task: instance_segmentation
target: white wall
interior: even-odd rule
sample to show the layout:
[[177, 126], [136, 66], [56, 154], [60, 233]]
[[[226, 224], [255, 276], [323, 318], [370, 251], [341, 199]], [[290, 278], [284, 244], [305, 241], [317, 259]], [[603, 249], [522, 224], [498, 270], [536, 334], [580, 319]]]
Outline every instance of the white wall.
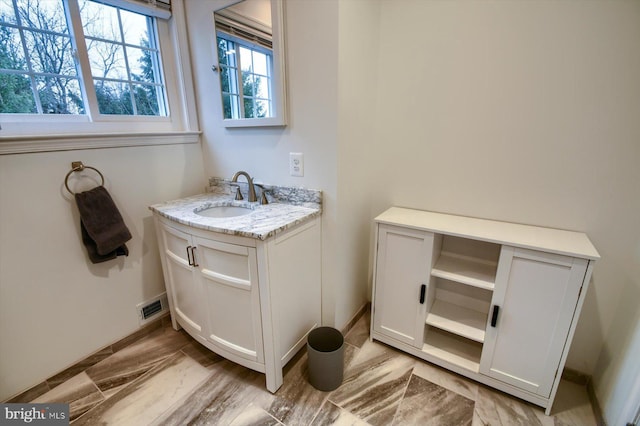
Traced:
[[[213, 59], [213, 36], [211, 15], [218, 2], [210, 0], [186, 0], [186, 9], [200, 121], [203, 132], [203, 147], [206, 175], [230, 178], [237, 170], [244, 170], [257, 180], [272, 184], [298, 186], [323, 190], [322, 242], [323, 246], [322, 273], [323, 290], [322, 301], [323, 323], [342, 327], [366, 300], [366, 264], [356, 268], [346, 260], [355, 240], [362, 237], [360, 229], [345, 229], [342, 220], [357, 217], [359, 227], [367, 223], [368, 207], [361, 206], [355, 211], [346, 210], [338, 183], [340, 172], [339, 158], [340, 132], [338, 120], [340, 104], [338, 74], [338, 24], [339, 6], [336, 0], [288, 1], [285, 5], [285, 13], [289, 119], [286, 128], [225, 129], [223, 125], [217, 77], [210, 69]], [[304, 156], [305, 177], [289, 177], [288, 161], [290, 152], [302, 152]], [[354, 170], [368, 170], [360, 160]], [[364, 249], [360, 243], [355, 249]]]
[[[151, 213], [147, 208], [151, 204], [203, 192], [204, 180], [200, 144], [104, 149], [0, 156], [0, 402], [38, 383], [97, 350], [139, 329], [135, 305], [165, 291]], [[99, 169], [105, 177], [105, 186], [112, 196], [133, 236], [127, 244], [130, 253], [128, 257], [94, 265], [88, 259], [81, 241], [77, 209], [73, 200], [63, 187], [64, 177], [76, 159]], [[88, 171], [85, 179], [70, 178], [70, 186], [77, 191], [92, 188], [91, 176], [97, 176]]]
[[369, 299], [369, 271], [371, 221], [370, 216], [373, 201], [377, 196], [377, 188], [373, 185], [374, 177], [379, 172], [370, 162], [372, 146], [376, 136], [374, 123], [375, 117], [377, 94], [378, 78], [378, 49], [380, 6], [378, 2], [360, 1], [340, 1], [339, 13], [338, 86], [338, 145], [337, 149], [338, 211], [336, 225], [338, 238], [337, 247], [340, 251], [336, 261], [340, 273], [336, 278], [336, 324], [344, 325], [365, 300]]

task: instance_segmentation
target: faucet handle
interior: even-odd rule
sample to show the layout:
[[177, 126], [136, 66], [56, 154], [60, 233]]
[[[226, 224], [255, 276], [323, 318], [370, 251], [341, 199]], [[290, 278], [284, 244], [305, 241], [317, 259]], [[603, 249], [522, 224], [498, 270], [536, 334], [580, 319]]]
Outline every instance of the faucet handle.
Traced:
[[244, 199], [241, 192], [239, 185], [236, 189], [235, 201], [236, 200], [242, 200]]
[[265, 205], [269, 203], [267, 198], [266, 195], [266, 191], [263, 185], [261, 184], [255, 184], [255, 186], [259, 187], [261, 190], [260, 204], [263, 205]]

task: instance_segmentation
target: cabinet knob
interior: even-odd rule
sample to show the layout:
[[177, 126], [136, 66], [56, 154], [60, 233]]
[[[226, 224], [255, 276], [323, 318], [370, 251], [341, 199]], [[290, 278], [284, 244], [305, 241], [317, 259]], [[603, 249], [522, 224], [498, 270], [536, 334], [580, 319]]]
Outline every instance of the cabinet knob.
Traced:
[[420, 304], [424, 304], [425, 300], [426, 289], [426, 285], [424, 284], [421, 285], [420, 294]]

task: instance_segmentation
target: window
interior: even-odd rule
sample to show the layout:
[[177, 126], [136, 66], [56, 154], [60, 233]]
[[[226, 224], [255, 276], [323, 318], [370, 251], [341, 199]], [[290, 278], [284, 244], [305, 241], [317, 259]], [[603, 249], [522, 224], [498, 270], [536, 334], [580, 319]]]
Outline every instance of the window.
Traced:
[[87, 0], [80, 0], [80, 10], [84, 35], [100, 114], [147, 115], [166, 116], [166, 107], [158, 47], [156, 41], [155, 18]]
[[185, 9], [182, 1], [157, 0], [0, 0], [0, 155], [7, 154], [91, 148], [169, 144], [199, 143], [194, 90], [191, 81], [191, 65], [186, 29]]
[[272, 108], [272, 54], [271, 50], [234, 36], [218, 31], [217, 35], [218, 53], [222, 94], [224, 119], [253, 118], [270, 117]]
[[66, 21], [62, 3], [53, 1], [45, 2], [0, 0], [0, 113], [74, 114], [84, 113], [84, 105], [80, 88], [80, 81], [72, 54], [72, 40]]
[[0, 0], [0, 114], [84, 115], [98, 121], [101, 115], [168, 116], [168, 112], [158, 41], [156, 18], [119, 7], [90, 0]]

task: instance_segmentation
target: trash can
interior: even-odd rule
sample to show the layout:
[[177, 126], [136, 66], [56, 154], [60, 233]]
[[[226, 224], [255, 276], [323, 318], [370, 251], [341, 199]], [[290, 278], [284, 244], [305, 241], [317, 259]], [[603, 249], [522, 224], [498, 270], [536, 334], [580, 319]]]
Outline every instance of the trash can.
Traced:
[[322, 391], [331, 391], [337, 388], [342, 384], [343, 376], [344, 340], [341, 332], [331, 327], [319, 327], [314, 329], [309, 333], [307, 341], [309, 383], [315, 388]]

